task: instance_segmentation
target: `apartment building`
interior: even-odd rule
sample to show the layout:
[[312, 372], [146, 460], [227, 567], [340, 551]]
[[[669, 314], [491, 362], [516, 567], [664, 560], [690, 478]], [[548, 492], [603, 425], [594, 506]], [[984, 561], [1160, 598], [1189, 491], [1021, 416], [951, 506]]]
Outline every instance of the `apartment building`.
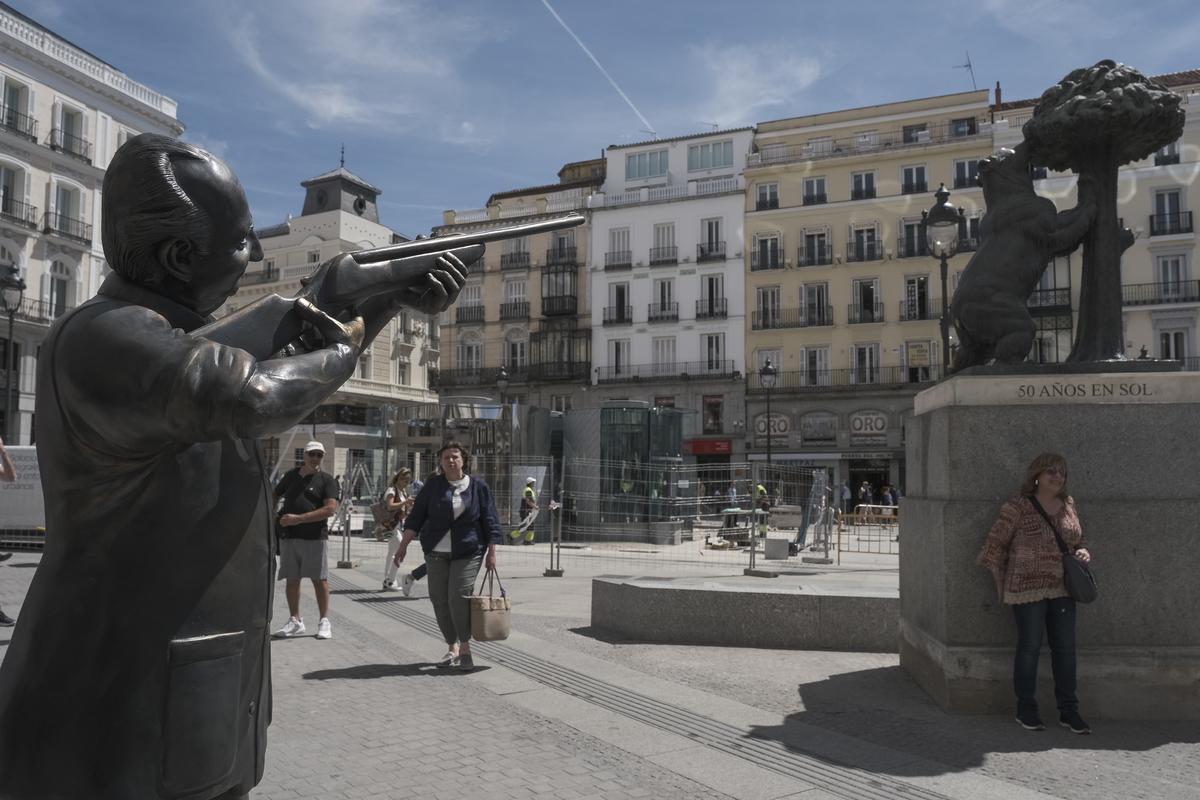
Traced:
[[[748, 440], [751, 460], [771, 457], [773, 462], [826, 468], [835, 482], [903, 485], [903, 430], [915, 393], [941, 376], [943, 361], [938, 322], [943, 297], [938, 262], [928, 253], [921, 228], [921, 213], [934, 205], [934, 193], [943, 182], [952, 192], [950, 202], [964, 210], [957, 253], [949, 262], [950, 275], [962, 270], [977, 246], [979, 220], [983, 212], [982, 190], [975, 185], [979, 160], [994, 150], [988, 91], [973, 91], [759, 123], [746, 167], [745, 250], [746, 337]], [[767, 389], [760, 372], [768, 360], [776, 371], [767, 414]]]
[[[327, 447], [327, 469], [337, 475], [351, 476], [351, 487], [362, 493], [376, 489], [400, 466], [407, 465], [421, 471], [432, 469], [439, 438], [436, 409], [437, 397], [430, 385], [430, 375], [436, 372], [440, 352], [437, 322], [423, 313], [404, 310], [379, 335], [360, 357], [357, 372], [303, 424], [263, 442], [268, 464], [286, 469], [299, 462], [304, 444], [314, 436]], [[252, 264], [223, 310], [233, 311], [269, 294], [294, 295], [301, 287], [301, 280], [339, 253], [392, 244], [408, 240], [379, 221], [377, 199], [382, 191], [342, 166], [300, 183], [305, 192], [301, 215], [257, 230], [264, 254], [263, 262]]]
[[[582, 273], [589, 246], [589, 223], [569, 229], [506, 240], [488, 246], [483, 259], [476, 264], [456, 304], [442, 315], [443, 360], [433, 383], [444, 401], [453, 397], [503, 399], [512, 405], [564, 411], [581, 402], [592, 368], [590, 313]], [[604, 181], [604, 160], [595, 159], [565, 164], [558, 174], [558, 183], [494, 193], [482, 209], [445, 211], [443, 224], [434, 229], [436, 235], [477, 232], [497, 227], [545, 220], [574, 211], [588, 216], [587, 199]]]
[[[1141, 161], [1125, 165], [1119, 170], [1118, 213], [1124, 226], [1134, 232], [1136, 239], [1122, 257], [1122, 283], [1125, 353], [1128, 358], [1147, 357], [1183, 360], [1186, 369], [1200, 369], [1196, 322], [1200, 313], [1200, 274], [1196, 270], [1196, 240], [1193, 211], [1200, 203], [1200, 70], [1153, 76], [1156, 81], [1182, 96], [1187, 119], [1182, 137]], [[1081, 263], [1079, 250], [1069, 258], [1055, 259], [1029, 303], [1040, 328], [1031, 359], [1051, 362], [1061, 360], [1070, 352], [1073, 321], [1078, 315]], [[1012, 147], [1022, 139], [1021, 127], [1031, 118], [1037, 99], [996, 103], [993, 115], [994, 147]], [[1042, 169], [1035, 172], [1035, 190], [1064, 210], [1076, 204], [1076, 176]]]
[[740, 128], [607, 147], [607, 172], [603, 188], [592, 197], [592, 238], [588, 266], [591, 301], [595, 399], [635, 401], [684, 411], [684, 452], [701, 464], [721, 465], [743, 458], [745, 323], [742, 232], [746, 185], [742, 176], [753, 138], [753, 128]]
[[8, 410], [8, 313], [0, 314], [0, 404], [4, 404], [0, 428], [9, 444], [34, 444], [33, 420], [37, 354], [52, 321], [96, 293], [105, 271], [100, 235], [100, 193], [105, 168], [117, 148], [129, 137], [146, 131], [178, 136], [185, 128], [176, 118], [177, 103], [0, 2], [0, 272], [12, 266], [27, 285], [18, 308], [13, 309], [13, 410]]

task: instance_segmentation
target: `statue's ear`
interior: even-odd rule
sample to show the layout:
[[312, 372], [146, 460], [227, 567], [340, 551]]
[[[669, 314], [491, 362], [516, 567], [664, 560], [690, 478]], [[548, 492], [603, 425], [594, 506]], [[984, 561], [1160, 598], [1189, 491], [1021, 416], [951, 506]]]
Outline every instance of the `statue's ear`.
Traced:
[[175, 238], [161, 243], [158, 248], [158, 259], [165, 272], [177, 281], [189, 284], [192, 274], [195, 251], [191, 243], [187, 239]]

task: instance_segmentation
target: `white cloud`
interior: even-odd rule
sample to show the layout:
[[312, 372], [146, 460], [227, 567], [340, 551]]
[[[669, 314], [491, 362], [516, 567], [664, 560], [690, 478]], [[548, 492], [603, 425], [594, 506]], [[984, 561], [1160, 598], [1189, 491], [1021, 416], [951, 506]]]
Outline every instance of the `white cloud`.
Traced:
[[695, 112], [698, 120], [715, 122], [724, 127], [755, 122], [769, 109], [794, 105], [801, 92], [813, 84], [823, 74], [818, 58], [796, 54], [794, 45], [722, 45], [708, 44], [691, 48], [693, 58], [697, 60], [703, 73], [695, 85], [709, 87], [708, 93], [698, 101], [700, 105]]
[[199, 131], [187, 131], [183, 138], [187, 141], [209, 152], [223, 160], [227, 159], [227, 154], [229, 150], [229, 142], [223, 139], [219, 139]]

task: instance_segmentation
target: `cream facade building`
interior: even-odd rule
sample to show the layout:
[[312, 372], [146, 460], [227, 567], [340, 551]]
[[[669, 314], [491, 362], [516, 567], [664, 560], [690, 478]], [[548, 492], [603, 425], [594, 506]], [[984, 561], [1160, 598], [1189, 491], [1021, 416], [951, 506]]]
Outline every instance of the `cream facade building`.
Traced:
[[[563, 412], [580, 403], [592, 371], [591, 317], [583, 266], [589, 251], [590, 223], [573, 228], [489, 244], [482, 260], [474, 266], [456, 305], [442, 315], [443, 345], [442, 363], [434, 382], [442, 397], [480, 397], [500, 400], [501, 388], [497, 383], [502, 366], [509, 382], [503, 393], [509, 402]], [[541, 221], [575, 211], [589, 218], [588, 199], [604, 180], [604, 162], [599, 159], [568, 163], [559, 171], [559, 183], [495, 193], [482, 209], [445, 211], [443, 224], [433, 231], [437, 235], [472, 233], [502, 226]]]
[[[351, 489], [364, 496], [382, 489], [397, 468], [407, 465], [422, 473], [431, 469], [438, 440], [436, 396], [429, 382], [439, 363], [439, 331], [435, 320], [424, 314], [406, 310], [386, 326], [360, 358], [357, 372], [304, 423], [263, 443], [268, 462], [281, 471], [298, 463], [303, 446], [311, 437], [321, 440], [327, 448], [327, 472], [351, 477]], [[264, 260], [251, 266], [223, 310], [232, 311], [271, 293], [292, 296], [302, 287], [300, 281], [326, 261], [344, 252], [384, 246], [408, 240], [379, 221], [377, 203], [380, 189], [342, 167], [302, 182], [305, 193], [301, 215], [257, 231], [263, 250]]]
[[[938, 322], [943, 294], [937, 261], [927, 254], [920, 222], [941, 182], [951, 190], [951, 203], [964, 209], [959, 251], [949, 262], [950, 276], [964, 267], [977, 244], [979, 218], [983, 212], [982, 190], [974, 184], [979, 160], [993, 152], [993, 139], [988, 92], [975, 91], [759, 123], [746, 167], [745, 266], [748, 451], [751, 459], [765, 459], [769, 448], [772, 462], [826, 468], [835, 482], [903, 485], [904, 427], [915, 393], [940, 377], [943, 363]], [[759, 371], [769, 359], [777, 373], [769, 410]]]
[[[129, 137], [144, 131], [179, 136], [185, 127], [176, 117], [176, 103], [6, 5], [0, 3], [0, 269], [12, 265], [27, 285], [22, 302], [14, 314], [15, 392], [13, 416], [5, 406], [2, 430], [9, 444], [34, 444], [33, 419], [37, 353], [52, 321], [95, 294], [106, 272], [100, 237], [100, 198], [104, 171], [115, 150]], [[7, 361], [8, 318], [0, 317], [0, 398], [7, 397]]]

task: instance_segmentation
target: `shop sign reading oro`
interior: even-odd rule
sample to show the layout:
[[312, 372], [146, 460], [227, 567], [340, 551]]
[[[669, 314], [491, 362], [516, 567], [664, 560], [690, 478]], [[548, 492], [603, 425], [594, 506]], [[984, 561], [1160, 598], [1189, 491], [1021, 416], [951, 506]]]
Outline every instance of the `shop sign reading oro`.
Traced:
[[887, 414], [883, 412], [874, 410], [863, 410], [851, 414], [849, 420], [850, 441], [852, 445], [886, 445], [887, 441], [888, 421]]
[[765, 412], [758, 414], [753, 420], [754, 436], [756, 445], [765, 445], [769, 435], [773, 445], [780, 444], [787, 444], [790, 432], [790, 419], [785, 413], [773, 412], [768, 416]]

